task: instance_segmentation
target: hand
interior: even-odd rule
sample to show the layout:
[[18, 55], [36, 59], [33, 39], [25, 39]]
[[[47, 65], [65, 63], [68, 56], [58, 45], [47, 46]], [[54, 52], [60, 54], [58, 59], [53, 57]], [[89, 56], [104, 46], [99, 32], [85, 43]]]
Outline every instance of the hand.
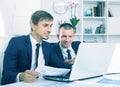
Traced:
[[75, 58], [75, 57], [69, 60], [67, 59], [69, 58], [65, 58], [65, 62], [66, 62], [70, 64], [74, 64]]
[[26, 70], [26, 71], [20, 74], [19, 79], [20, 81], [29, 82], [34, 82], [35, 80], [39, 75], [39, 73], [31, 70]]

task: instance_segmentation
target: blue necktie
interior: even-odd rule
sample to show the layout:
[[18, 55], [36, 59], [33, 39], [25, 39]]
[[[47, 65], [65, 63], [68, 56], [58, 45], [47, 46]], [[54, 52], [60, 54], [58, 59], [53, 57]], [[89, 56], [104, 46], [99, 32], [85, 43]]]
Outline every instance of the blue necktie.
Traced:
[[36, 54], [35, 52], [36, 56], [36, 61], [35, 64], [36, 62], [35, 69], [38, 65], [38, 61], [39, 51], [40, 44], [38, 42], [36, 45]]
[[72, 58], [70, 52], [69, 48], [68, 50], [67, 48], [68, 57], [66, 58], [71, 59]]

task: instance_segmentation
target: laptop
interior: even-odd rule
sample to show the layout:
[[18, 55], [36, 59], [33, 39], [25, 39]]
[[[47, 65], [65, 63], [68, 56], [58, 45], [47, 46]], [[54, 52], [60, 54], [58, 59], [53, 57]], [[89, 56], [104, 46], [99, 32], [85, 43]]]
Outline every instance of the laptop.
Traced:
[[71, 82], [69, 81], [81, 80], [93, 78], [105, 75], [106, 73], [112, 58], [114, 52], [115, 46], [115, 44], [113, 43], [81, 43], [79, 47], [75, 62], [74, 61], [74, 65], [72, 67], [71, 72], [70, 72], [64, 76], [43, 76], [43, 78], [50, 80], [58, 81]]

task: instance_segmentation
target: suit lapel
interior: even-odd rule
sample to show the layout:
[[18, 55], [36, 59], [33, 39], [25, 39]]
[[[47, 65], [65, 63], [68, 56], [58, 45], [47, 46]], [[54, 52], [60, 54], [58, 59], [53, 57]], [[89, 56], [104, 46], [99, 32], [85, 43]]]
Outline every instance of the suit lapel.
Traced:
[[48, 63], [49, 51], [50, 50], [47, 43], [43, 41], [42, 40], [42, 45], [43, 57], [45, 60], [45, 65], [49, 64]]
[[[30, 38], [29, 34], [28, 36], [25, 37], [25, 43], [27, 50], [28, 57], [29, 65], [30, 66], [31, 66], [32, 56], [32, 48]], [[30, 68], [30, 67], [29, 66], [29, 68]]]
[[57, 52], [60, 59], [61, 61], [61, 59], [64, 60], [64, 56], [62, 54], [61, 47], [60, 49], [59, 43], [59, 41], [56, 46], [56, 50], [59, 52]]
[[71, 42], [73, 43], [71, 44], [73, 49], [76, 55], [79, 47], [80, 42], [78, 41], [75, 42]]

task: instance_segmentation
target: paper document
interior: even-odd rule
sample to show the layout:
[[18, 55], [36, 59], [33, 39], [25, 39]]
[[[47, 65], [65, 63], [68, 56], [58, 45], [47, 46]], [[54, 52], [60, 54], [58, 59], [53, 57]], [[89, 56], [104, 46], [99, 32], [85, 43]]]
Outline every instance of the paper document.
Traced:
[[35, 71], [39, 72], [41, 76], [42, 75], [56, 76], [63, 76], [67, 74], [70, 70], [71, 69], [60, 68], [56, 68], [48, 66], [38, 66]]
[[120, 74], [116, 75], [110, 75], [106, 76], [102, 79], [99, 81], [97, 82], [100, 83], [111, 84], [120, 85]]

